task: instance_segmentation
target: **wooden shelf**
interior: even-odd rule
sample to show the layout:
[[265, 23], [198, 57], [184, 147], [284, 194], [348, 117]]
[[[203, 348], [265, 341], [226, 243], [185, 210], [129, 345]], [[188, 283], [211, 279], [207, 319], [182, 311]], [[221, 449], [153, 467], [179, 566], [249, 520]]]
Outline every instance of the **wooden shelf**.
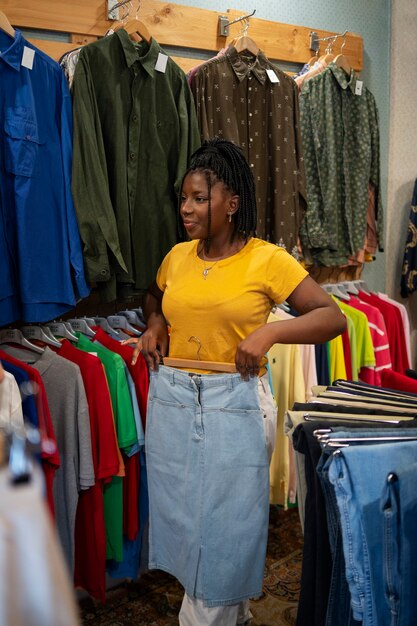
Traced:
[[[114, 22], [107, 20], [107, 0], [65, 0], [18, 0], [0, 0], [0, 9], [5, 12], [13, 27], [69, 33], [75, 38], [88, 42], [105, 34]], [[140, 18], [147, 26], [150, 32], [161, 45], [170, 45], [183, 47], [189, 50], [206, 50], [214, 53], [229, 43], [240, 31], [240, 23], [230, 26], [230, 36], [227, 38], [218, 36], [218, 19], [221, 13], [214, 11], [152, 0], [141, 0]], [[270, 59], [285, 62], [305, 63], [312, 55], [309, 47], [311, 30], [315, 30], [320, 38], [336, 34], [328, 31], [255, 18], [250, 19], [249, 34]], [[363, 65], [363, 41], [359, 35], [347, 33], [344, 51], [354, 69], [361, 70]], [[59, 58], [66, 43], [37, 40], [36, 45], [55, 58]], [[196, 60], [179, 56], [181, 66], [196, 65]], [[230, 9], [227, 13], [230, 21], [242, 15], [241, 11]], [[334, 46], [334, 52], [338, 53], [343, 40], [339, 39]], [[321, 52], [325, 48], [322, 41]]]

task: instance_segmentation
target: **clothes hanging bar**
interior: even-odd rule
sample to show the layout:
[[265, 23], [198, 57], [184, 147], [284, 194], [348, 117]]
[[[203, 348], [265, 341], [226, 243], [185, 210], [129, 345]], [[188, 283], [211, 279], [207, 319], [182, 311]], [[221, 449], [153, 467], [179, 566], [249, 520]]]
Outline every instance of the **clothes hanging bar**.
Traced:
[[256, 8], [252, 13], [241, 17], [234, 20], [230, 22], [226, 16], [219, 16], [219, 36], [225, 36], [225, 37], [229, 36], [229, 27], [233, 24], [246, 20], [256, 14]]

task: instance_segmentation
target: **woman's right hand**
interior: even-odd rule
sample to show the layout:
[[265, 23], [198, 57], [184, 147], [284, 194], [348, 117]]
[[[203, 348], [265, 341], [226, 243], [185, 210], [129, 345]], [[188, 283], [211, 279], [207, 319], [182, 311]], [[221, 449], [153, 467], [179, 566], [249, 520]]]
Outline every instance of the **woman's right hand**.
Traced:
[[138, 338], [134, 338], [128, 339], [122, 342], [122, 345], [133, 344], [135, 345], [132, 357], [132, 364], [136, 363], [139, 353], [141, 351], [151, 371], [157, 371], [161, 357], [166, 356], [168, 349], [168, 329], [165, 322], [160, 322], [151, 326]]

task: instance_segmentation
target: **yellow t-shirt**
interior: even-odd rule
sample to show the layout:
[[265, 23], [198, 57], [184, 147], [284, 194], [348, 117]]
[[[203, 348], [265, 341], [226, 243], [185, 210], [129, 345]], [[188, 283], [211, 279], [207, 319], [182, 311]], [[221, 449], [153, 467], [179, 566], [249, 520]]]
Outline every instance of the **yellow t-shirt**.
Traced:
[[[268, 316], [274, 304], [283, 302], [307, 275], [306, 270], [290, 255], [283, 248], [253, 237], [239, 252], [232, 256], [215, 262], [204, 261], [197, 256], [198, 239], [176, 245], [165, 257], [158, 271], [156, 282], [160, 290], [164, 292], [162, 303], [163, 313], [171, 328], [169, 356], [173, 357], [234, 363], [237, 345], [253, 331], [267, 323]], [[202, 272], [206, 268], [210, 268], [206, 280]], [[267, 361], [266, 356], [262, 361], [263, 366]]]

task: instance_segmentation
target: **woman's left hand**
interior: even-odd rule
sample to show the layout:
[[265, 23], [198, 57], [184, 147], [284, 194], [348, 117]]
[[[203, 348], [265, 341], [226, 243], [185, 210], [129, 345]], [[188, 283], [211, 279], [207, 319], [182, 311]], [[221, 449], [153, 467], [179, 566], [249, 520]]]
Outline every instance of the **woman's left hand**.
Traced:
[[270, 335], [268, 325], [264, 325], [253, 332], [240, 343], [237, 348], [235, 358], [236, 369], [244, 380], [248, 380], [248, 378], [258, 376], [260, 369], [261, 358], [266, 354], [274, 342]]

